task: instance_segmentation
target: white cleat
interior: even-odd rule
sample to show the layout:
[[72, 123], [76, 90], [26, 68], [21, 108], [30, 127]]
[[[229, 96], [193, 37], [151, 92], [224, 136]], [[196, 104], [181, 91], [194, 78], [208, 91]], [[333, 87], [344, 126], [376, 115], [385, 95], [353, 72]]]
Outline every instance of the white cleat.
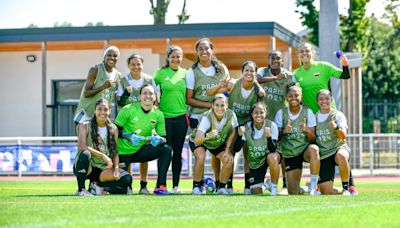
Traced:
[[321, 195], [321, 191], [320, 193], [316, 188], [315, 190], [311, 190], [310, 193], [311, 196], [317, 196]]
[[145, 188], [141, 188], [139, 191], [139, 194], [142, 195], [149, 195], [150, 193], [146, 187]]
[[127, 195], [133, 195], [133, 191], [132, 190], [130, 187], [127, 187]]
[[226, 188], [226, 190], [229, 194], [233, 194], [234, 193], [233, 188]]
[[192, 191], [192, 195], [200, 195], [205, 194], [202, 189], [203, 188], [198, 187], [194, 187]]
[[224, 188], [220, 188], [218, 191], [218, 194], [225, 195], [229, 195], [232, 193], [229, 193], [228, 189]]
[[83, 197], [90, 196], [94, 196], [94, 195], [90, 193], [90, 192], [85, 189], [80, 190], [82, 191], [78, 191], [74, 194], [77, 196], [85, 196]]
[[251, 190], [247, 188], [245, 188], [243, 193], [245, 194], [243, 195], [251, 195]]
[[287, 188], [282, 188], [282, 189], [279, 193], [279, 195], [284, 195], [285, 196], [289, 195], [288, 192]]
[[278, 189], [277, 185], [272, 185], [270, 191], [270, 195], [272, 196], [276, 196], [278, 193]]
[[177, 186], [173, 188], [171, 193], [174, 194], [181, 194], [182, 192], [179, 188], [178, 186]]
[[268, 178], [267, 178], [264, 184], [266, 191], [267, 189], [270, 193], [271, 191], [272, 184], [270, 179]]
[[347, 190], [343, 190], [342, 195], [346, 196], [350, 196], [352, 194]]

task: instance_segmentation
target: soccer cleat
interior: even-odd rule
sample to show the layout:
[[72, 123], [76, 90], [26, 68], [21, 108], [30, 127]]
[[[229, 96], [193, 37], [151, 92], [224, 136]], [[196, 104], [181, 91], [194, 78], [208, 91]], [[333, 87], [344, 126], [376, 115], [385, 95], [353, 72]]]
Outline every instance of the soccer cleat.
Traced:
[[233, 194], [234, 192], [233, 188], [226, 188], [226, 190], [228, 193], [229, 194]]
[[289, 195], [288, 192], [287, 188], [282, 188], [282, 190], [277, 194], [280, 195], [285, 195], [285, 196]]
[[348, 191], [350, 190], [343, 190], [342, 195], [346, 196], [350, 196], [352, 194]]
[[276, 185], [272, 185], [270, 191], [270, 195], [272, 196], [276, 196], [278, 193], [278, 186]]
[[264, 184], [266, 190], [270, 191], [271, 193], [271, 190], [272, 184], [270, 179], [268, 178], [267, 178]]
[[180, 194], [183, 192], [178, 188], [180, 187], [176, 186], [172, 189], [172, 194]]
[[220, 188], [218, 191], [218, 194], [225, 195], [230, 195], [231, 193], [227, 190], [229, 189], [224, 188]]
[[139, 194], [142, 195], [149, 195], [150, 193], [146, 187], [143, 188], [142, 187], [139, 191]]
[[88, 191], [93, 195], [106, 195], [107, 193], [107, 191], [106, 191], [101, 187], [96, 184], [96, 182], [91, 182], [89, 186], [89, 187]]
[[132, 190], [130, 187], [127, 187], [127, 195], [133, 195], [133, 191]]
[[302, 194], [311, 192], [310, 191], [310, 189], [308, 185], [306, 184], [305, 186], [301, 186], [300, 189], [300, 193]]
[[351, 195], [358, 195], [358, 192], [355, 186], [349, 186], [349, 191]]
[[251, 195], [251, 189], [247, 188], [245, 188], [243, 193], [245, 194], [243, 195]]
[[200, 195], [205, 194], [205, 191], [204, 193], [203, 188], [199, 187], [194, 187], [192, 191], [192, 194], [195, 195]]
[[159, 188], [155, 188], [154, 190], [154, 194], [157, 195], [165, 195], [169, 194], [167, 190], [164, 185], [160, 185]]
[[78, 191], [74, 194], [77, 196], [94, 196], [94, 195], [90, 193], [90, 192], [85, 189], [80, 190], [82, 191]]
[[314, 189], [316, 190], [310, 190], [310, 195], [313, 196], [317, 196], [322, 194], [320, 193], [322, 192], [318, 191], [318, 189]]

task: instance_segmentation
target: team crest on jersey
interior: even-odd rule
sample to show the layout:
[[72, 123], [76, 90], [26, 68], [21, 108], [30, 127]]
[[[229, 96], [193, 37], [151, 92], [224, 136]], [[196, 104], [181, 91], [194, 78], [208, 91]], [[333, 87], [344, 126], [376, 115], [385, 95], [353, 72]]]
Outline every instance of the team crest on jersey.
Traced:
[[156, 120], [150, 120], [151, 125], [152, 124], [156, 124]]
[[316, 78], [320, 76], [320, 75], [319, 71], [318, 73], [316, 73], [315, 72], [314, 77], [316, 77]]

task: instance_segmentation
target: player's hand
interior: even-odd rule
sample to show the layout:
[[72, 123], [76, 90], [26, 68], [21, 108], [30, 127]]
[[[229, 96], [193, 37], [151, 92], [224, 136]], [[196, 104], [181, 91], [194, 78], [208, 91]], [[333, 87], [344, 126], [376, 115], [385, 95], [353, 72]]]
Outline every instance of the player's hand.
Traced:
[[146, 139], [142, 136], [138, 135], [137, 131], [132, 133], [123, 133], [122, 136], [123, 138], [128, 140], [133, 146], [137, 146], [140, 142], [141, 140], [145, 140]]
[[286, 76], [287, 75], [282, 72], [280, 72], [276, 77], [277, 80], [281, 80], [285, 78]]
[[246, 130], [245, 126], [240, 126], [238, 129], [238, 134], [239, 136], [243, 136], [245, 132], [245, 128]]
[[304, 117], [303, 122], [300, 126], [300, 130], [303, 132], [307, 132], [308, 131], [307, 124], [307, 118], [305, 118]]
[[347, 66], [349, 65], [347, 57], [346, 57], [342, 51], [338, 50], [336, 53], [336, 58], [337, 56], [338, 60], [339, 58], [342, 65], [343, 66]]
[[206, 138], [209, 139], [213, 139], [217, 137], [218, 135], [218, 130], [214, 129], [212, 130], [206, 134]]
[[157, 135], [153, 135], [152, 137], [151, 135], [150, 141], [152, 146], [155, 147], [163, 144], [166, 143], [166, 139], [163, 137]]
[[106, 80], [103, 85], [103, 86], [105, 89], [111, 87], [114, 82], [113, 80]]
[[271, 129], [269, 127], [265, 127], [264, 129], [264, 133], [266, 137], [267, 138], [271, 137]]
[[119, 168], [114, 168], [113, 177], [114, 175], [115, 180], [119, 180], [120, 179], [120, 175]]
[[229, 165], [233, 164], [233, 156], [230, 152], [229, 150], [225, 150], [223, 155], [222, 156], [222, 160], [225, 164]]
[[133, 91], [133, 87], [132, 86], [128, 86], [126, 89], [129, 94], [131, 94]]
[[337, 129], [338, 126], [335, 121], [333, 116], [330, 116], [330, 121], [328, 125], [329, 128], [333, 129]]
[[106, 164], [106, 168], [112, 168], [113, 167], [113, 163], [111, 159], [112, 158], [110, 158], [106, 155], [104, 154], [102, 157]]
[[283, 133], [286, 134], [291, 134], [293, 133], [292, 124], [291, 120], [289, 118], [287, 125], [283, 130]]

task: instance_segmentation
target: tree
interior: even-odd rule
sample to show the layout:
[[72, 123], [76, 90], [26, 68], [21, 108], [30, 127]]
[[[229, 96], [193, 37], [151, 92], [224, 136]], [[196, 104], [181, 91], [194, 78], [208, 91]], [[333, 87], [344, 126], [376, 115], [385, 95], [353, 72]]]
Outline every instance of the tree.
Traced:
[[312, 31], [309, 35], [309, 41], [314, 44], [318, 46], [319, 42], [318, 35], [319, 30], [318, 29], [319, 25], [318, 24], [319, 17], [319, 13], [313, 3], [313, 1], [297, 0], [296, 2], [296, 6], [299, 7], [306, 7], [306, 11], [295, 10], [295, 12], [300, 14], [300, 18], [302, 21], [302, 25], [312, 30]]
[[100, 26], [104, 26], [104, 23], [100, 21], [95, 23], [89, 22], [84, 26], [87, 27], [92, 27], [96, 26], [96, 27]]
[[[155, 6], [154, 1], [155, 0], [149, 0], [151, 4], [151, 8], [150, 13], [154, 18], [154, 24], [165, 24], [165, 20], [168, 9], [169, 3], [170, 5], [171, 0], [157, 0], [157, 4]], [[187, 14], [186, 7], [186, 0], [184, 0], [184, 2], [182, 10], [180, 15], [177, 15], [179, 22], [177, 23], [182, 24], [183, 24], [189, 19], [190, 15]]]
[[72, 23], [65, 21], [61, 23], [57, 22], [56, 21], [53, 25], [53, 27], [73, 27]]

